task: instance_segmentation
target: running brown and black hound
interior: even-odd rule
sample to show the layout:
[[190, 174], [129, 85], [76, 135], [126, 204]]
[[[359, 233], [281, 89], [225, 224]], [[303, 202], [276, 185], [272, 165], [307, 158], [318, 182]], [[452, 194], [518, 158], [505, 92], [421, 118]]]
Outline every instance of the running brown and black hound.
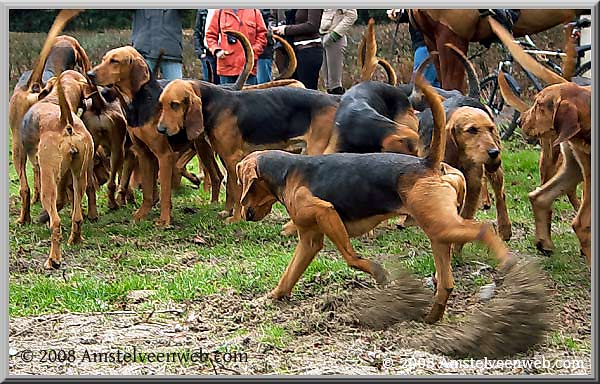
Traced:
[[465, 188], [464, 178], [459, 171], [442, 163], [445, 141], [445, 114], [439, 98], [420, 75], [416, 79], [416, 83], [432, 106], [436, 123], [430, 152], [426, 158], [393, 153], [353, 154], [345, 153], [314, 156], [295, 155], [280, 151], [265, 151], [252, 153], [238, 164], [237, 171], [242, 190], [242, 214], [246, 220], [257, 221], [267, 216], [275, 202], [283, 203], [298, 230], [299, 240], [293, 258], [270, 297], [277, 299], [290, 295], [295, 284], [322, 247], [325, 235], [333, 242], [350, 266], [369, 273], [381, 284], [386, 280], [386, 273], [378, 263], [358, 257], [349, 239], [367, 232], [384, 220], [403, 214], [410, 214], [431, 240], [436, 269], [437, 285], [434, 305], [426, 318], [428, 322], [438, 321], [443, 315], [448, 298], [454, 286], [451, 268], [451, 247], [453, 243], [483, 241], [506, 268], [515, 262], [504, 243], [489, 226], [462, 218], [458, 213]]

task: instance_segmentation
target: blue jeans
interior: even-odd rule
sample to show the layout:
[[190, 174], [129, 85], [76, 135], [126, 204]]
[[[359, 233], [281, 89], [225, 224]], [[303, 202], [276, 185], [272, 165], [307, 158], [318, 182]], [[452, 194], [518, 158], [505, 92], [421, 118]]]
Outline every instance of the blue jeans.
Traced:
[[[219, 76], [220, 78], [220, 83], [223, 84], [232, 84], [236, 82], [238, 77], [239, 76]], [[250, 75], [246, 81], [246, 85], [256, 85], [257, 83], [257, 77], [254, 75]]]
[[214, 56], [207, 54], [205, 57], [200, 59], [202, 64], [203, 76], [203, 80], [210, 81], [209, 76], [209, 72], [208, 68], [209, 64], [212, 70], [213, 84], [220, 84], [220, 78], [217, 74], [217, 66], [216, 59]]
[[[163, 79], [172, 80], [176, 79], [180, 79], [183, 77], [182, 72], [182, 63], [177, 61], [172, 60], [168, 60], [163, 58], [160, 64], [160, 70]], [[153, 71], [156, 64], [156, 59], [145, 58], [151, 72]]]
[[273, 58], [262, 58], [264, 59], [259, 58], [257, 62], [257, 83], [260, 84], [272, 81], [272, 64]]
[[[428, 57], [429, 53], [425, 45], [419, 47], [415, 50], [414, 57], [413, 74], [420, 64]], [[429, 83], [435, 87], [440, 87], [435, 67], [433, 63], [432, 63], [427, 66], [424, 72], [424, 76]]]

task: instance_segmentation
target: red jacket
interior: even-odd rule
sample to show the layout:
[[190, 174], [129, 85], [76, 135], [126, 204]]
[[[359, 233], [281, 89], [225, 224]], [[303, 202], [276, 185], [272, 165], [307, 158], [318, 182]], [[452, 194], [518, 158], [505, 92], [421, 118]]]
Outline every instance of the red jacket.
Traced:
[[242, 32], [249, 40], [252, 46], [254, 53], [254, 66], [251, 74], [256, 75], [257, 60], [267, 43], [267, 30], [261, 13], [259, 9], [238, 9], [237, 16], [232, 9], [223, 9], [214, 13], [206, 33], [206, 39], [209, 50], [214, 54], [216, 50], [222, 49], [231, 53], [217, 60], [217, 74], [224, 76], [238, 76], [242, 71], [245, 61], [243, 49], [240, 43], [229, 44], [225, 30], [234, 30]]

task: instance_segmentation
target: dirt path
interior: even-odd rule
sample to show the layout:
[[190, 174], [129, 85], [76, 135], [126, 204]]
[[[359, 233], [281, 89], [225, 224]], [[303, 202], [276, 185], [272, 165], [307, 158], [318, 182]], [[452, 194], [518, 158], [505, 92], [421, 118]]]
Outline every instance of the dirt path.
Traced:
[[[362, 375], [383, 374], [406, 375], [455, 374], [591, 374], [591, 359], [589, 351], [574, 352], [556, 349], [546, 343], [525, 355], [514, 357], [521, 366], [511, 367], [497, 366], [505, 363], [485, 361], [456, 360], [429, 352], [427, 348], [418, 344], [435, 327], [413, 321], [401, 322], [384, 331], [367, 330], [348, 323], [336, 306], [346, 298], [346, 293], [323, 297], [279, 303], [240, 297], [234, 294], [222, 293], [188, 305], [168, 305], [170, 312], [136, 313], [134, 305], [131, 312], [100, 314], [64, 314], [11, 319], [9, 340], [10, 348], [9, 369], [12, 374], [109, 374], [128, 375], [151, 374], [223, 374], [353, 374]], [[179, 353], [181, 357], [164, 355], [161, 362], [140, 362], [140, 356], [150, 352]], [[126, 352], [133, 353], [134, 345], [138, 362], [124, 362]], [[196, 355], [196, 362], [180, 362], [193, 352], [204, 352]], [[556, 361], [569, 367], [555, 367]], [[454, 316], [462, 310], [455, 305]], [[536, 362], [539, 366], [523, 366]], [[578, 327], [590, 328], [589, 323]], [[59, 353], [44, 352], [53, 349]], [[267, 330], [264, 324], [271, 324]]]

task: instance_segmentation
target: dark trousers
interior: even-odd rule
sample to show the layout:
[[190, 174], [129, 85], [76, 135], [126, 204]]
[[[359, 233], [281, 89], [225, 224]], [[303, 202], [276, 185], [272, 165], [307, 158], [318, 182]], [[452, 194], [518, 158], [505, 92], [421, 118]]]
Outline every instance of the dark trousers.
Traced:
[[302, 82], [307, 88], [316, 90], [318, 87], [319, 72], [323, 61], [323, 48], [320, 46], [311, 47], [302, 49], [296, 49], [297, 65], [293, 78]]
[[[216, 59], [212, 54], [207, 54], [205, 57], [200, 59], [202, 63], [203, 71], [203, 80], [211, 82], [211, 78], [208, 78], [210, 72], [212, 74], [212, 82], [215, 84], [220, 84], [219, 77], [217, 74], [217, 64]], [[212, 69], [209, 71], [208, 66]]]

